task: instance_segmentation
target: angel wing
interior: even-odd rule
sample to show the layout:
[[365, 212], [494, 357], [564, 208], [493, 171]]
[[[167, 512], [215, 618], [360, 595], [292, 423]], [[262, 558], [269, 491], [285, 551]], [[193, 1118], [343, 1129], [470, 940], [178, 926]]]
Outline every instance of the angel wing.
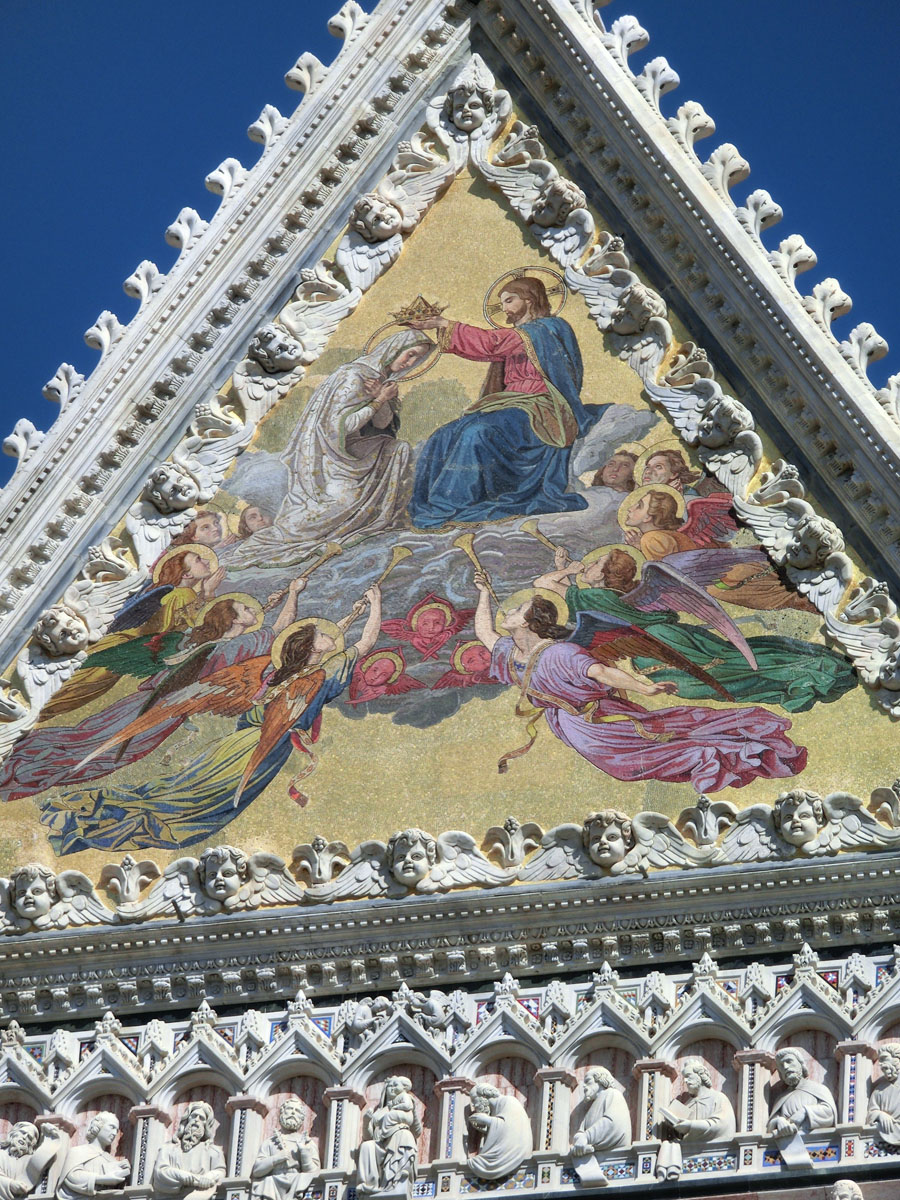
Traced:
[[296, 675], [266, 703], [258, 742], [247, 764], [234, 796], [234, 805], [237, 806], [244, 790], [254, 773], [315, 697], [325, 680], [325, 670], [320, 669]]
[[49, 923], [52, 927], [60, 929], [73, 926], [110, 923], [115, 919], [113, 912], [106, 908], [95, 892], [90, 880], [84, 873], [74, 870], [65, 870], [56, 875], [56, 883], [60, 899], [49, 911]]
[[733, 700], [733, 696], [719, 682], [681, 653], [658, 639], [648, 632], [606, 613], [582, 611], [578, 613], [576, 628], [568, 641], [586, 648], [597, 661], [611, 666], [623, 658], [650, 657], [692, 675], [724, 700]]
[[790, 858], [795, 850], [778, 835], [773, 822], [772, 809], [764, 805], [753, 805], [737, 813], [734, 823], [722, 839], [721, 848], [725, 861], [731, 863], [763, 861], [776, 858]]
[[300, 363], [291, 369], [278, 373], [267, 372], [262, 366], [251, 359], [243, 359], [235, 368], [232, 379], [235, 390], [240, 399], [245, 403], [251, 402], [265, 412], [272, 407], [294, 386], [302, 380], [305, 374], [305, 367]]
[[108, 632], [112, 633], [140, 629], [156, 614], [165, 596], [172, 591], [172, 585], [161, 585], [140, 592], [128, 600], [118, 612], [109, 627]]
[[[19, 655], [17, 661], [17, 671], [22, 683], [22, 690], [29, 703], [29, 713], [23, 719], [23, 723], [28, 720], [28, 715], [39, 713], [60, 688], [74, 673], [87, 656], [83, 652], [66, 659], [57, 659], [47, 656], [40, 647], [28, 642]], [[8, 728], [16, 727], [11, 724]]]
[[198, 499], [204, 503], [212, 498], [225, 474], [237, 454], [246, 447], [255, 431], [257, 418], [263, 414], [249, 409], [245, 418], [232, 406], [221, 403], [216, 396], [197, 405], [188, 435], [173, 452], [173, 461], [190, 473], [196, 479], [200, 490]]
[[827, 841], [827, 852], [835, 853], [839, 848], [845, 850], [883, 848], [900, 842], [900, 831], [887, 828], [870, 813], [865, 810], [862, 800], [848, 793], [836, 792], [823, 797], [823, 806], [830, 822], [819, 842]]
[[414, 229], [423, 215], [455, 178], [462, 164], [455, 155], [456, 161], [449, 161], [435, 152], [436, 146], [434, 136], [429, 133], [416, 132], [410, 141], [401, 143], [394, 161], [394, 168], [379, 189], [403, 214], [403, 233], [409, 233]]
[[127, 742], [159, 724], [178, 718], [185, 718], [204, 712], [227, 717], [239, 716], [253, 705], [256, 694], [262, 686], [264, 675], [270, 664], [269, 655], [251, 658], [224, 668], [172, 694], [131, 721], [80, 762], [77, 769], [113, 747]]
[[740, 519], [746, 522], [769, 550], [775, 560], [781, 564], [784, 560], [786, 551], [791, 541], [794, 527], [806, 516], [812, 512], [811, 506], [804, 500], [792, 497], [780, 503], [763, 505], [735, 496], [733, 500], [734, 509]]
[[317, 359], [342, 320], [355, 309], [362, 297], [362, 291], [358, 285], [348, 288], [334, 276], [326, 263], [320, 260], [315, 266], [301, 272], [301, 282], [296, 290], [294, 300], [282, 310], [279, 320], [303, 348], [302, 363], [308, 365]]
[[[344, 272], [352, 287], [361, 293], [366, 291], [398, 258], [402, 249], [402, 234], [398, 232], [384, 241], [372, 243], [367, 241], [356, 230], [351, 230], [342, 238], [335, 255], [337, 263]], [[289, 328], [291, 328], [283, 313], [280, 320]]]
[[81, 573], [66, 590], [63, 598], [65, 603], [80, 613], [88, 628], [91, 642], [96, 641], [105, 632], [125, 601], [146, 581], [148, 574], [144, 566], [135, 567], [124, 555], [121, 542], [111, 537], [89, 550], [87, 563]]
[[686, 519], [680, 531], [693, 540], [701, 547], [719, 547], [722, 542], [730, 541], [739, 530], [732, 512], [733, 504], [731, 494], [723, 492], [718, 492], [707, 496], [688, 500]]
[[513, 166], [491, 164], [485, 158], [478, 162], [479, 169], [488, 183], [503, 193], [507, 200], [523, 221], [529, 222], [536, 198], [544, 185], [558, 175], [556, 169], [548, 162], [539, 157]]
[[272, 905], [282, 903], [300, 903], [303, 898], [303, 891], [287, 872], [284, 860], [273, 854], [258, 852], [249, 857], [249, 879], [237, 892], [239, 904], [234, 907], [256, 908], [262, 905]]
[[714, 846], [699, 848], [691, 845], [672, 822], [662, 814], [651, 812], [641, 812], [632, 819], [632, 829], [636, 843], [622, 861], [611, 868], [613, 874], [639, 871], [645, 874], [650, 866], [660, 869], [671, 867], [687, 867], [721, 860], [723, 856], [721, 850]]
[[755, 474], [762, 458], [762, 442], [756, 433], [751, 430], [745, 430], [737, 434], [729, 446], [721, 450], [700, 449], [699, 456], [707, 467], [734, 493], [740, 495], [744, 494]]
[[125, 527], [134, 547], [136, 558], [140, 564], [150, 567], [161, 556], [173, 539], [183, 531], [195, 514], [195, 508], [163, 515], [148, 501], [141, 498], [128, 510], [125, 520]]
[[712, 402], [720, 401], [722, 394], [720, 386], [713, 379], [699, 378], [689, 387], [680, 386], [673, 387], [649, 378], [644, 378], [644, 386], [652, 402], [664, 408], [678, 431], [689, 444], [696, 445], [700, 420]]
[[454, 887], [469, 886], [494, 887], [510, 883], [517, 874], [516, 868], [502, 868], [491, 862], [483, 855], [470, 835], [460, 831], [449, 831], [437, 836], [437, 859], [428, 876], [417, 887], [417, 892], [428, 893], [449, 890]]
[[732, 567], [749, 563], [762, 568], [772, 568], [772, 564], [766, 553], [759, 547], [724, 547], [720, 548], [704, 548], [667, 555], [663, 561], [680, 575], [686, 577], [699, 586], [704, 588], [719, 581]]
[[637, 282], [637, 277], [629, 270], [619, 267], [605, 268], [605, 261], [598, 273], [590, 273], [587, 269], [591, 264], [590, 258], [582, 271], [570, 265], [566, 268], [565, 277], [566, 285], [583, 296], [591, 316], [602, 330], [608, 330], [622, 294], [626, 288]]
[[390, 696], [404, 694], [414, 690], [424, 689], [426, 685], [407, 673], [402, 673], [395, 682], [385, 687], [384, 694]]
[[691, 614], [719, 633], [735, 646], [755, 671], [758, 665], [750, 646], [738, 627], [717, 601], [704, 589], [670, 565], [670, 559], [645, 563], [638, 586], [622, 597], [623, 601], [642, 611], [659, 611], [674, 610]]
[[221, 908], [220, 904], [206, 896], [200, 885], [198, 873], [199, 860], [192, 857], [185, 857], [174, 861], [165, 868], [162, 878], [153, 886], [143, 900], [117, 906], [118, 920], [142, 921], [164, 916], [176, 916], [181, 920], [198, 913], [214, 912]]
[[519, 872], [520, 881], [535, 882], [597, 876], [602, 872], [589, 858], [583, 844], [582, 826], [573, 824], [562, 824], [544, 834], [539, 852]]
[[588, 210], [583, 208], [572, 211], [564, 226], [547, 228], [531, 223], [529, 229], [553, 258], [564, 268], [577, 264], [590, 244], [595, 228], [593, 217]]
[[304, 900], [311, 903], [328, 903], [338, 900], [380, 897], [393, 891], [387, 865], [387, 849], [384, 843], [372, 840], [363, 842], [352, 851], [349, 862], [335, 879], [328, 883], [305, 889]]

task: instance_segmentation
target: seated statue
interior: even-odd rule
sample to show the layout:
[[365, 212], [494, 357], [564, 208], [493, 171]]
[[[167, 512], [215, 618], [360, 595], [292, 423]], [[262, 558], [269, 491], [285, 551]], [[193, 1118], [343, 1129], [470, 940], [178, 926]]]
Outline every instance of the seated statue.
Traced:
[[155, 1163], [152, 1182], [154, 1190], [179, 1200], [206, 1200], [211, 1197], [226, 1174], [226, 1164], [222, 1150], [212, 1140], [216, 1124], [212, 1107], [202, 1100], [189, 1103], [180, 1119], [174, 1139], [160, 1147]]
[[478, 1140], [477, 1151], [469, 1155], [467, 1161], [468, 1168], [481, 1179], [499, 1179], [512, 1174], [533, 1151], [533, 1139], [530, 1119], [524, 1107], [515, 1097], [501, 1094], [497, 1088], [487, 1084], [476, 1084], [469, 1095], [470, 1107], [466, 1116], [471, 1138]]
[[736, 1130], [735, 1115], [730, 1101], [722, 1092], [713, 1089], [710, 1068], [700, 1059], [692, 1058], [685, 1061], [681, 1072], [687, 1094], [680, 1099], [675, 1099], [660, 1109], [662, 1142], [657, 1159], [656, 1175], [658, 1179], [678, 1179], [682, 1172], [682, 1142], [700, 1145], [733, 1137]]
[[808, 1066], [803, 1051], [789, 1047], [779, 1050], [775, 1055], [777, 1071], [784, 1089], [771, 1105], [767, 1128], [776, 1139], [782, 1159], [786, 1166], [806, 1167], [812, 1163], [803, 1141], [802, 1135], [817, 1129], [830, 1127], [838, 1122], [835, 1102], [826, 1086], [810, 1079]]
[[900, 1062], [900, 1043], [892, 1042], [878, 1049], [878, 1060], [881, 1071], [881, 1078], [874, 1086], [870, 1096], [866, 1120], [866, 1124], [875, 1126], [881, 1140], [891, 1145], [900, 1145]]
[[93, 1196], [99, 1188], [121, 1188], [127, 1184], [131, 1169], [127, 1158], [114, 1156], [112, 1152], [120, 1132], [119, 1120], [113, 1112], [101, 1111], [94, 1116], [87, 1127], [84, 1145], [70, 1148], [64, 1162], [57, 1186], [57, 1200], [79, 1200], [83, 1197]]
[[307, 1132], [301, 1131], [303, 1122], [303, 1107], [297, 1099], [289, 1098], [281, 1104], [278, 1111], [279, 1129], [262, 1144], [251, 1169], [251, 1200], [293, 1200], [303, 1196], [320, 1168], [319, 1152]]
[[0, 1145], [0, 1200], [17, 1200], [35, 1191], [44, 1173], [53, 1161], [59, 1157], [64, 1144], [59, 1128], [51, 1124], [45, 1124], [41, 1132], [32, 1122], [20, 1121], [11, 1126], [4, 1141]]
[[587, 1186], [606, 1186], [606, 1176], [597, 1158], [598, 1154], [627, 1147], [631, 1142], [631, 1117], [626, 1099], [619, 1085], [610, 1072], [602, 1067], [593, 1067], [586, 1072], [583, 1083], [585, 1099], [589, 1104], [579, 1128], [574, 1135], [570, 1150], [574, 1169], [581, 1183]]
[[417, 1140], [422, 1131], [421, 1123], [415, 1109], [411, 1080], [403, 1076], [392, 1076], [386, 1082], [378, 1108], [367, 1110], [363, 1116], [364, 1140], [359, 1148], [357, 1193], [364, 1195], [375, 1193], [406, 1193], [415, 1176], [418, 1150]]

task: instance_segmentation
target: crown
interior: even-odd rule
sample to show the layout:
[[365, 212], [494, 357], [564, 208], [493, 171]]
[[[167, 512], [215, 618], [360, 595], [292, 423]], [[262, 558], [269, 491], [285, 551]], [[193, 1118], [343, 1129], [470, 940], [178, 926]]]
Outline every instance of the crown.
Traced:
[[429, 302], [420, 293], [412, 303], [404, 306], [398, 311], [390, 314], [398, 323], [405, 323], [432, 317], [440, 316], [447, 306], [438, 306]]

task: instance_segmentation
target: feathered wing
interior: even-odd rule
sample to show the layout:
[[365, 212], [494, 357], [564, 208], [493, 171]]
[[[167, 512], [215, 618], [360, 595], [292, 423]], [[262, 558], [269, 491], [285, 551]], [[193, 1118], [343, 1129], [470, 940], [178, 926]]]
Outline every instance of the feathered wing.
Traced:
[[757, 669], [756, 659], [746, 639], [736, 624], [717, 601], [703, 588], [671, 565], [669, 559], [644, 564], [639, 585], [621, 598], [641, 611], [660, 611], [673, 610], [691, 614], [719, 633], [735, 646], [753, 669]]
[[233, 384], [238, 395], [244, 403], [250, 402], [259, 406], [266, 412], [296, 384], [301, 381], [305, 374], [305, 367], [301, 364], [280, 373], [269, 373], [251, 359], [243, 359], [235, 369], [233, 376]]
[[808, 503], [802, 499], [791, 498], [776, 504], [759, 504], [736, 496], [732, 499], [737, 516], [750, 522], [758, 537], [769, 547], [774, 558], [780, 563], [784, 558], [784, 553], [792, 538], [793, 530], [800, 520], [812, 511]]
[[483, 855], [470, 835], [460, 831], [447, 831], [437, 838], [437, 859], [427, 879], [416, 889], [421, 892], [445, 891], [454, 887], [471, 886], [494, 887], [509, 883], [517, 876], [516, 868], [502, 868], [491, 862]]
[[407, 693], [413, 690], [417, 690], [426, 688], [425, 684], [408, 674], [402, 673], [395, 682], [385, 687], [385, 695], [391, 696], [403, 694]]
[[524, 221], [529, 222], [535, 201], [544, 184], [557, 176], [559, 172], [547, 162], [538, 158], [523, 165], [505, 166], [490, 163], [485, 160], [478, 162], [478, 167], [488, 183], [502, 192], [512, 207]]
[[890, 845], [896, 845], [900, 837], [900, 831], [887, 828], [865, 809], [862, 800], [848, 793], [838, 792], [824, 796], [823, 805], [829, 820], [829, 831], [828, 840], [832, 851], [839, 849], [883, 848]]
[[372, 840], [363, 842], [352, 851], [349, 862], [335, 879], [329, 883], [307, 888], [303, 895], [307, 902], [320, 903], [329, 903], [337, 900], [379, 897], [388, 892], [390, 879], [387, 862], [387, 849], [384, 843]]
[[260, 905], [272, 905], [282, 903], [298, 903], [303, 900], [303, 890], [288, 874], [284, 860], [273, 854], [258, 852], [249, 857], [249, 878], [239, 891], [238, 895], [242, 906], [254, 908]]
[[384, 241], [372, 243], [367, 241], [354, 231], [350, 231], [342, 239], [337, 249], [335, 257], [338, 264], [344, 272], [353, 289], [364, 293], [398, 258], [402, 249], [402, 236], [399, 232]]
[[163, 916], [176, 916], [182, 919], [198, 912], [210, 912], [220, 908], [219, 904], [208, 899], [201, 889], [198, 873], [199, 860], [192, 857], [185, 857], [174, 861], [165, 868], [162, 878], [155, 883], [143, 900], [118, 906], [117, 914], [121, 920], [141, 921]]
[[729, 493], [719, 492], [707, 496], [689, 500], [687, 504], [686, 519], [680, 530], [700, 546], [715, 546], [731, 540], [739, 529], [732, 513], [733, 499]]
[[620, 871], [639, 870], [645, 873], [650, 866], [662, 869], [669, 867], [686, 867], [721, 860], [722, 852], [716, 847], [697, 848], [687, 841], [671, 820], [661, 814], [652, 812], [641, 812], [632, 819], [632, 828], [636, 844], [621, 863], [611, 868], [614, 874]]
[[268, 655], [248, 659], [224, 668], [174, 693], [130, 722], [79, 763], [80, 767], [113, 747], [129, 741], [160, 724], [179, 718], [183, 719], [202, 713], [231, 717], [239, 716], [253, 705], [254, 698], [262, 685], [265, 672], [271, 662]]
[[725, 861], [731, 863], [765, 861], [769, 859], [790, 857], [794, 850], [778, 834], [774, 826], [771, 808], [764, 805], [755, 805], [738, 812], [734, 823], [722, 839], [721, 846]]
[[396, 638], [405, 641], [409, 641], [414, 632], [412, 627], [406, 618], [392, 618], [382, 622], [381, 631], [392, 639]]
[[701, 456], [706, 466], [733, 492], [738, 495], [743, 495], [757, 471], [762, 458], [763, 448], [759, 436], [751, 430], [743, 430], [735, 436], [731, 444], [720, 450], [709, 449], [702, 451]]
[[772, 564], [766, 553], [759, 547], [723, 547], [721, 548], [704, 548], [667, 555], [664, 560], [665, 564], [701, 587], [718, 583], [731, 568], [739, 565], [750, 564], [763, 568], [772, 568]]
[[278, 691], [276, 695], [266, 703], [258, 742], [246, 766], [234, 797], [235, 806], [239, 801], [244, 789], [254, 773], [311, 702], [326, 679], [324, 670], [319, 669], [297, 675]]
[[725, 700], [733, 700], [732, 695], [716, 680], [705, 671], [690, 661], [687, 657], [640, 628], [625, 623], [607, 614], [583, 611], [578, 613], [576, 629], [568, 640], [587, 649], [598, 662], [611, 666], [623, 658], [649, 657], [690, 674]]
[[50, 922], [56, 928], [65, 928], [71, 926], [108, 923], [114, 921], [114, 915], [102, 902], [96, 894], [89, 878], [81, 872], [74, 870], [66, 870], [55, 876], [60, 899], [50, 910]]
[[564, 226], [547, 228], [531, 224], [530, 229], [550, 255], [564, 268], [578, 263], [590, 244], [594, 231], [594, 221], [587, 209], [577, 209], [571, 213]]
[[159, 585], [139, 594], [125, 604], [116, 615], [107, 632], [111, 633], [140, 629], [156, 614], [165, 596], [172, 591], [172, 585]]
[[625, 289], [637, 281], [637, 277], [629, 270], [618, 267], [593, 275], [569, 265], [565, 273], [565, 279], [568, 287], [583, 296], [591, 316], [603, 330], [608, 329], [621, 297]]
[[540, 850], [519, 872], [519, 877], [522, 881], [533, 882], [567, 879], [600, 874], [599, 870], [590, 860], [583, 845], [582, 826], [573, 824], [563, 824], [550, 830], [543, 837]]

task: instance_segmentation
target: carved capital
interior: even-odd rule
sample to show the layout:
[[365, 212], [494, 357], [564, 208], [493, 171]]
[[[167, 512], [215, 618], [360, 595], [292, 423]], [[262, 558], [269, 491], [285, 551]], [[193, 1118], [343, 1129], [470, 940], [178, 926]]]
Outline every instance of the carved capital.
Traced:
[[264, 1118], [268, 1113], [270, 1107], [263, 1101], [249, 1094], [240, 1093], [226, 1099], [226, 1111], [230, 1114], [240, 1110], [251, 1110]]
[[835, 1046], [834, 1051], [835, 1057], [838, 1061], [842, 1061], [845, 1056], [856, 1055], [860, 1054], [867, 1058], [874, 1063], [878, 1057], [878, 1049], [865, 1042], [849, 1040], [849, 1041], [838, 1042]]
[[332, 1103], [343, 1100], [347, 1100], [355, 1105], [362, 1110], [366, 1107], [367, 1102], [365, 1097], [355, 1090], [348, 1088], [333, 1087], [325, 1090], [323, 1094], [323, 1100], [327, 1108], [330, 1107]]
[[152, 1105], [139, 1105], [132, 1107], [129, 1111], [129, 1119], [133, 1125], [142, 1119], [146, 1119], [155, 1120], [165, 1127], [168, 1127], [172, 1122], [172, 1116], [165, 1111]]
[[467, 1077], [450, 1077], [437, 1081], [434, 1086], [434, 1091], [438, 1094], [453, 1092], [463, 1092], [468, 1094], [475, 1085], [475, 1081]]
[[577, 1077], [570, 1071], [564, 1069], [542, 1068], [535, 1072], [534, 1081], [539, 1084], [547, 1083], [561, 1082], [571, 1090], [574, 1090], [578, 1083]]
[[678, 1072], [675, 1066], [671, 1063], [665, 1060], [659, 1059], [642, 1059], [635, 1062], [632, 1069], [632, 1073], [635, 1079], [639, 1079], [641, 1075], [652, 1072], [658, 1072], [673, 1080], [677, 1077]]
[[772, 1072], [776, 1069], [774, 1053], [758, 1050], [736, 1051], [733, 1059], [733, 1063], [736, 1070], [740, 1070], [743, 1066], [754, 1065], [762, 1065]]

